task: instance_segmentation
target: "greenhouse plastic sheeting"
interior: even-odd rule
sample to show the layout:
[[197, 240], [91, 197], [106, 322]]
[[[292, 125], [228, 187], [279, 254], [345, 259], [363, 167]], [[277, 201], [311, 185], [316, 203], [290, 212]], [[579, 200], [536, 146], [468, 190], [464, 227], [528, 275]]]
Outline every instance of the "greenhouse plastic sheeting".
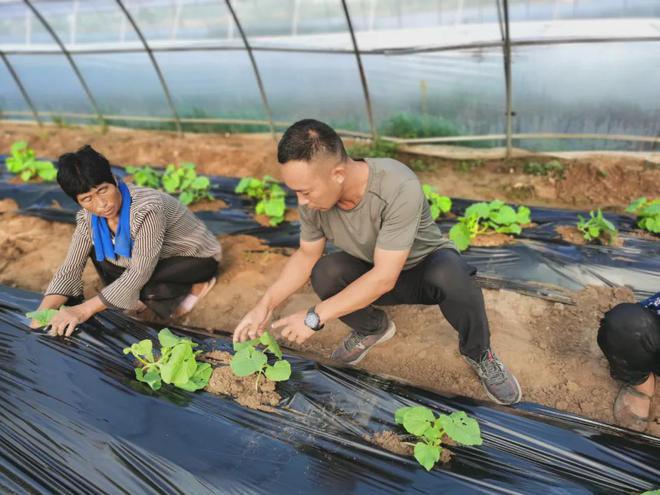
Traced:
[[[70, 339], [53, 338], [29, 329], [23, 313], [37, 306], [40, 295], [0, 285], [0, 491], [47, 493], [317, 493], [511, 493], [636, 493], [660, 486], [660, 439], [527, 403], [510, 408], [458, 397], [447, 397], [382, 379], [353, 369], [336, 369], [291, 355], [292, 379], [278, 385], [283, 400], [271, 413], [244, 408], [229, 398], [204, 392], [190, 393], [166, 385], [156, 393], [134, 379], [132, 360], [121, 349], [143, 338], [155, 338], [158, 329], [109, 310], [91, 319]], [[363, 436], [379, 431], [397, 429], [392, 415], [399, 406], [425, 405], [439, 412], [465, 411], [479, 421], [485, 443], [479, 447], [452, 447], [453, 460], [427, 472], [411, 458], [395, 455], [369, 443]], [[230, 339], [206, 337], [200, 341], [204, 349], [230, 350]], [[198, 340], [195, 331], [177, 327], [176, 331]]]
[[[539, 225], [526, 229], [515, 243], [500, 247], [484, 248], [472, 247], [462, 255], [478, 269], [478, 279], [487, 288], [503, 288], [567, 303], [571, 302], [570, 291], [579, 290], [588, 285], [629, 286], [640, 299], [657, 292], [660, 285], [660, 242], [633, 236], [630, 231], [634, 228], [634, 219], [624, 215], [605, 214], [619, 229], [624, 246], [618, 248], [606, 246], [577, 246], [563, 243], [553, 228], [562, 223], [576, 223], [578, 213], [587, 216], [587, 212], [532, 207], [532, 221]], [[273, 247], [297, 247], [299, 242], [299, 224], [286, 222], [275, 228], [261, 226], [252, 217], [253, 202], [234, 193], [239, 178], [215, 176], [211, 178], [213, 195], [227, 204], [227, 208], [217, 211], [201, 211], [196, 213], [215, 235], [246, 234], [257, 236]], [[74, 222], [76, 211], [80, 208], [55, 184], [14, 184], [9, 182], [12, 176], [5, 172], [0, 177], [0, 198], [13, 198], [24, 213], [55, 221]], [[453, 199], [453, 212], [460, 215], [474, 200]], [[455, 220], [443, 221], [439, 225], [446, 234]], [[290, 193], [287, 199], [287, 207], [296, 207], [296, 198]], [[115, 166], [115, 174], [125, 176], [124, 169]]]

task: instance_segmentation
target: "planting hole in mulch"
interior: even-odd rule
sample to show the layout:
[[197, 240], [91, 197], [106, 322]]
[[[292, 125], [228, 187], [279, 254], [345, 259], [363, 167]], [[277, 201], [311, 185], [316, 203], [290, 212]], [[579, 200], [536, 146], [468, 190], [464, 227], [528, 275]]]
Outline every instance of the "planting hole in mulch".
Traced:
[[250, 408], [269, 412], [273, 412], [273, 407], [278, 405], [281, 399], [280, 395], [275, 391], [276, 383], [266, 379], [263, 375], [259, 378], [257, 390], [257, 377], [253, 375], [246, 377], [239, 377], [235, 375], [229, 366], [232, 357], [230, 353], [222, 351], [214, 351], [199, 356], [198, 360], [210, 363], [214, 369], [205, 390], [218, 395], [227, 395], [233, 397], [239, 404]]

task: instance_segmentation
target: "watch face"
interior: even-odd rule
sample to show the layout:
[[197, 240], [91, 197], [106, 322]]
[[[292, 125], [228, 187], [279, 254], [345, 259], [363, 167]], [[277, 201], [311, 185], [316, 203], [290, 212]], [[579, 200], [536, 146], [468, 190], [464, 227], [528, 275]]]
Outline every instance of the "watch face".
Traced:
[[313, 329], [317, 329], [319, 322], [319, 318], [317, 314], [312, 312], [308, 312], [306, 316], [304, 321], [306, 326], [307, 326]]

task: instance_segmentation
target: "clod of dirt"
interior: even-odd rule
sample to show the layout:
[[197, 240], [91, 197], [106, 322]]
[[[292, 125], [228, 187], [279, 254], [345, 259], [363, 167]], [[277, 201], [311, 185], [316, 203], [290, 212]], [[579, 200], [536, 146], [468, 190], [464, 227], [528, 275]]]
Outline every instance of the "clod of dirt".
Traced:
[[17, 204], [13, 199], [7, 198], [8, 199], [4, 199], [0, 200], [0, 214], [5, 213], [9, 213], [14, 212], [18, 210], [18, 206]]
[[[414, 446], [409, 442], [405, 442], [402, 438], [394, 432], [389, 430], [374, 433], [373, 435], [365, 435], [364, 438], [369, 442], [395, 454], [412, 457], [414, 454]], [[442, 442], [442, 449], [440, 459], [440, 463], [446, 463], [450, 461], [453, 454], [449, 449], [444, 447], [453, 446], [457, 444], [446, 435], [443, 435]]]
[[477, 236], [471, 241], [471, 245], [479, 247], [493, 247], [502, 246], [514, 242], [514, 238], [512, 236], [496, 232], [487, 232]]
[[[590, 244], [584, 239], [584, 236], [580, 230], [573, 226], [558, 226], [555, 230], [561, 237], [566, 242], [577, 245], [586, 245]], [[616, 237], [611, 243], [607, 242], [610, 241], [609, 234], [605, 233], [608, 238], [606, 242], [602, 242], [599, 238], [597, 244], [618, 247], [622, 247], [624, 243], [620, 237]]]
[[198, 356], [200, 360], [219, 366], [215, 367], [205, 390], [215, 394], [232, 396], [240, 404], [250, 408], [269, 412], [273, 411], [273, 407], [279, 404], [281, 398], [275, 389], [276, 384], [264, 377], [260, 377], [258, 391], [255, 386], [257, 380], [256, 376], [240, 377], [234, 375], [229, 365], [231, 354], [221, 351], [215, 351]]

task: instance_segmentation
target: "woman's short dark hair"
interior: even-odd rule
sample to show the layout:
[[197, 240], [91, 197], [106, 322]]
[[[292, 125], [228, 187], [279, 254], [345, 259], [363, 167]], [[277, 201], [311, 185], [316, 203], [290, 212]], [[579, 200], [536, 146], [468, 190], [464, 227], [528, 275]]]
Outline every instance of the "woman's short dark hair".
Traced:
[[60, 156], [57, 162], [58, 173], [57, 174], [57, 180], [62, 190], [76, 202], [78, 195], [89, 192], [93, 188], [103, 183], [116, 183], [108, 160], [89, 145], [85, 145], [76, 152], [66, 153]]

